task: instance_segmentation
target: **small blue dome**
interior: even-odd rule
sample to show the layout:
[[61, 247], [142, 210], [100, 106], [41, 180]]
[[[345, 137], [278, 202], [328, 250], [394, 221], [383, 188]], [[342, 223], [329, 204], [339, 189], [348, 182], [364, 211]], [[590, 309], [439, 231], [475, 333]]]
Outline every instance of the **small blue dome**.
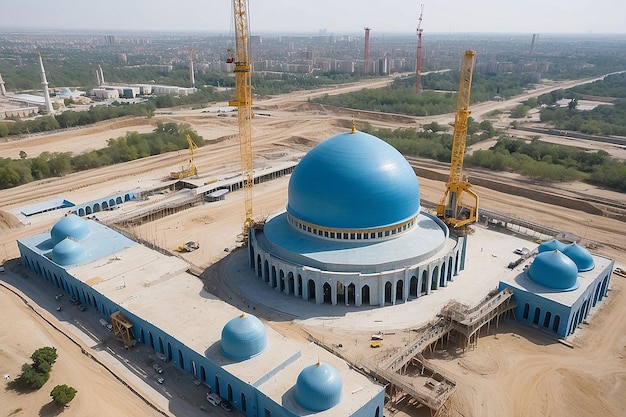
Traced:
[[343, 385], [341, 376], [335, 368], [327, 364], [320, 363], [309, 366], [303, 369], [298, 376], [295, 388], [295, 399], [301, 406], [309, 410], [317, 412], [329, 409], [341, 402]]
[[52, 244], [55, 245], [64, 239], [69, 237], [76, 241], [81, 240], [89, 236], [90, 232], [87, 222], [80, 217], [74, 214], [69, 214], [57, 221], [50, 231]]
[[591, 255], [586, 249], [574, 242], [563, 249], [563, 253], [575, 262], [579, 272], [589, 271], [594, 268], [595, 264]]
[[418, 180], [412, 168], [406, 160], [395, 148], [378, 138], [366, 133], [356, 131], [337, 135], [315, 146], [297, 165], [290, 179], [288, 190], [288, 213], [302, 221], [330, 228], [356, 229], [373, 228], [396, 224], [416, 216], [420, 209], [420, 194]]
[[252, 315], [243, 314], [231, 320], [224, 326], [221, 336], [221, 351], [224, 356], [232, 360], [239, 361], [245, 360], [255, 356], [263, 352], [267, 346], [266, 329], [262, 322], [256, 317]]
[[578, 269], [575, 263], [568, 257], [558, 250], [554, 250], [549, 252], [543, 252], [538, 254], [528, 270], [528, 275], [532, 280], [541, 285], [553, 289], [566, 291], [578, 288]]
[[547, 241], [541, 243], [538, 248], [538, 253], [542, 253], [542, 252], [558, 250], [562, 253], [566, 245], [558, 240], [554, 239], [551, 240]]
[[65, 238], [54, 246], [51, 255], [53, 261], [58, 264], [63, 266], [76, 264], [83, 260], [87, 256], [85, 249], [78, 243], [69, 238]]

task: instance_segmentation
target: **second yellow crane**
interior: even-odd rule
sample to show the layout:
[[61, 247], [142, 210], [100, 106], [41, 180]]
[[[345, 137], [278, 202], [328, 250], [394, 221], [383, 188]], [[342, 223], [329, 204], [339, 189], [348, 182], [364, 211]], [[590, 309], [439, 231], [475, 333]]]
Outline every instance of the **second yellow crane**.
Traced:
[[172, 171], [169, 176], [173, 179], [180, 179], [195, 175], [197, 174], [197, 169], [194, 163], [193, 156], [195, 151], [198, 147], [189, 134], [185, 137], [188, 143], [189, 155], [189, 165], [187, 168], [183, 168], [179, 171]]
[[[470, 93], [475, 53], [468, 49], [464, 55], [461, 67], [457, 107], [453, 128], [454, 128], [449, 181], [446, 184], [446, 190], [442, 199], [437, 206], [437, 216], [450, 226], [454, 228], [459, 228], [476, 221], [479, 202], [479, 196], [471, 190], [471, 184], [463, 179], [462, 174], [464, 156], [465, 152], [470, 99]], [[474, 201], [469, 203], [462, 198], [466, 194]]]
[[238, 110], [238, 118], [242, 176], [245, 205], [245, 218], [243, 226], [243, 241], [247, 244], [249, 228], [253, 226], [252, 190], [253, 182], [253, 163], [251, 130], [252, 108], [251, 65], [249, 50], [249, 19], [246, 7], [247, 2], [243, 0], [233, 0], [234, 20], [236, 43], [235, 57], [227, 59], [234, 63], [236, 90], [235, 100], [228, 102], [232, 106], [236, 106]]

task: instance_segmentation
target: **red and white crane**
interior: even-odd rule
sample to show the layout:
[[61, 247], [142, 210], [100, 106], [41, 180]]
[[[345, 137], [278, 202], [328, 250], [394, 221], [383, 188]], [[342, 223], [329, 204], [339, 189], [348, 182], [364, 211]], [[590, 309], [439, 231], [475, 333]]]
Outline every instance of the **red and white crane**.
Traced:
[[421, 27], [423, 16], [424, 6], [422, 3], [421, 8], [420, 15], [418, 19], [417, 33], [418, 41], [417, 47], [416, 66], [416, 78], [415, 89], [418, 94], [423, 91], [421, 80], [422, 56], [422, 33], [423, 29]]

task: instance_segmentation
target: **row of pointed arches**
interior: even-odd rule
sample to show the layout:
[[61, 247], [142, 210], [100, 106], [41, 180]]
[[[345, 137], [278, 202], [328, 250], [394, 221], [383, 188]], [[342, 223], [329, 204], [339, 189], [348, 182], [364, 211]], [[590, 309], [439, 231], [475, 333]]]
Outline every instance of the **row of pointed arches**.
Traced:
[[395, 271], [389, 275], [385, 273], [364, 275], [357, 272], [353, 274], [313, 271], [274, 257], [268, 253], [255, 253], [255, 248], [251, 246], [251, 259], [256, 275], [270, 287], [285, 294], [320, 304], [368, 306], [393, 305], [420, 297], [440, 288], [447, 286], [462, 269], [462, 252], [459, 244], [449, 255], [422, 265]]
[[78, 216], [83, 216], [90, 215], [97, 212], [109, 210], [113, 208], [122, 203], [127, 202], [134, 199], [135, 197], [134, 193], [127, 193], [114, 196], [108, 197], [104, 199], [87, 203], [86, 204], [74, 207], [73, 210]]

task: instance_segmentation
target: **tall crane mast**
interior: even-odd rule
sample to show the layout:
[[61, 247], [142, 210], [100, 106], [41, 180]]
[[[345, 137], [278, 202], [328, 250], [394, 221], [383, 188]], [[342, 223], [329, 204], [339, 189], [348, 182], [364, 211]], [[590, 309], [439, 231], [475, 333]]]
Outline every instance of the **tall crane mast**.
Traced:
[[243, 240], [247, 245], [249, 228], [253, 226], [252, 190], [253, 184], [253, 167], [251, 131], [252, 105], [251, 67], [249, 49], [249, 16], [247, 12], [247, 0], [233, 0], [234, 21], [236, 44], [234, 62], [234, 68], [236, 87], [235, 100], [229, 102], [229, 106], [236, 106], [238, 110], [238, 118], [242, 177], [245, 205], [245, 219], [243, 225]]
[[[466, 145], [467, 127], [469, 114], [470, 92], [475, 52], [468, 49], [464, 55], [461, 67], [459, 88], [456, 115], [455, 115], [450, 172], [444, 196], [437, 206], [437, 216], [443, 219], [446, 224], [455, 228], [459, 228], [476, 221], [479, 202], [479, 197], [471, 189], [471, 184], [463, 180], [462, 173], [464, 156]], [[462, 202], [463, 194], [468, 194], [473, 200], [473, 205]]]
[[422, 3], [421, 8], [420, 15], [418, 19], [417, 34], [418, 39], [416, 59], [416, 81], [415, 85], [416, 93], [420, 94], [423, 90], [421, 80], [422, 58], [422, 30], [421, 25], [423, 17], [424, 6]]

